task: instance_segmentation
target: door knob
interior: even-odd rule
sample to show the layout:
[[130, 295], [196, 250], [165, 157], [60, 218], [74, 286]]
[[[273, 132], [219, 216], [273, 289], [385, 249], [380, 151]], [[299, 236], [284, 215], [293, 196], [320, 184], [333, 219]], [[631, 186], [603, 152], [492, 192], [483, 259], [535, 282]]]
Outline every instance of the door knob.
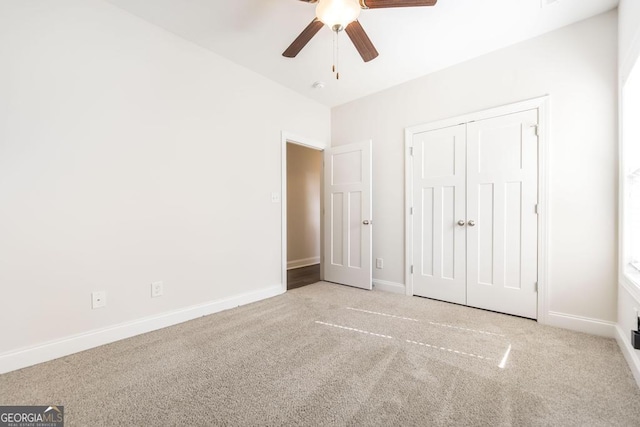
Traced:
[[463, 226], [466, 224], [464, 220], [459, 220], [457, 223], [458, 225], [462, 227]]
[[370, 225], [372, 222], [368, 220], [363, 220], [363, 224], [366, 225]]
[[475, 226], [476, 224], [474, 220], [470, 220], [469, 222], [468, 220], [468, 225], [471, 227]]

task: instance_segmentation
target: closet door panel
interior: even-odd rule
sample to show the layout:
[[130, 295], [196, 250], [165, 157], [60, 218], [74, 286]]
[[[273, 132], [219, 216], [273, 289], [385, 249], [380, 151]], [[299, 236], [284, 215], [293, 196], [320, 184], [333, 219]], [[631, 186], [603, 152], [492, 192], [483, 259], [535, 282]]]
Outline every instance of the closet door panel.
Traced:
[[459, 226], [457, 221], [465, 221], [465, 147], [466, 129], [464, 124], [452, 127], [416, 134], [413, 140], [413, 251], [413, 286], [415, 295], [462, 304], [466, 304], [465, 249], [465, 225]]
[[536, 132], [538, 121], [537, 109], [469, 123], [467, 129], [467, 305], [535, 319], [537, 315], [537, 234], [538, 220], [536, 210], [538, 199], [538, 140]]

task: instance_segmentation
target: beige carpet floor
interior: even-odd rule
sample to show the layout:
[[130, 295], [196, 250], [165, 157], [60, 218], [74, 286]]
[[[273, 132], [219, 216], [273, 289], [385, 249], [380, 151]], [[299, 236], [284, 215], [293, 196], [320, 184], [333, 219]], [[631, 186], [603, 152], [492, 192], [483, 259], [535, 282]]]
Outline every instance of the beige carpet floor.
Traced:
[[419, 426], [458, 425], [525, 426], [640, 426], [640, 392], [614, 340], [539, 325], [532, 321], [425, 299], [378, 292], [368, 292], [332, 284], [320, 283], [287, 292], [282, 296], [199, 319], [0, 376], [0, 405], [64, 404], [67, 426], [213, 426], [344, 425]]

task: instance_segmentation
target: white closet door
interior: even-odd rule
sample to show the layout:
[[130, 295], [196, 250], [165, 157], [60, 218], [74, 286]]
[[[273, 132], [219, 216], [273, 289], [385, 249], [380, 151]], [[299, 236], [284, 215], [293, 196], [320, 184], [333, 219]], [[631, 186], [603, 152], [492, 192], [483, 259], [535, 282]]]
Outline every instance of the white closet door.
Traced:
[[467, 305], [530, 318], [537, 318], [537, 221], [536, 206], [538, 198], [538, 146], [536, 127], [538, 123], [538, 110], [532, 110], [470, 123], [467, 130]]
[[346, 145], [325, 150], [324, 188], [325, 198], [324, 231], [325, 235], [324, 246], [324, 280], [366, 289], [372, 289], [372, 172], [371, 141]]
[[413, 263], [413, 293], [417, 295], [462, 304], [466, 303], [465, 276], [465, 134], [465, 124], [452, 127], [415, 134], [413, 141]]

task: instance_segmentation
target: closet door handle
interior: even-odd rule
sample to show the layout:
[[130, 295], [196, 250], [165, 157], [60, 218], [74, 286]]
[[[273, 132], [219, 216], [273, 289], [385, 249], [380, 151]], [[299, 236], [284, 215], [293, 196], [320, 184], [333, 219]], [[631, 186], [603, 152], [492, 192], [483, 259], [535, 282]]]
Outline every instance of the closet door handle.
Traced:
[[458, 225], [462, 227], [465, 226], [466, 222], [463, 220], [459, 220], [457, 223]]
[[470, 227], [474, 227], [476, 224], [474, 220], [470, 220], [469, 219], [468, 224]]

